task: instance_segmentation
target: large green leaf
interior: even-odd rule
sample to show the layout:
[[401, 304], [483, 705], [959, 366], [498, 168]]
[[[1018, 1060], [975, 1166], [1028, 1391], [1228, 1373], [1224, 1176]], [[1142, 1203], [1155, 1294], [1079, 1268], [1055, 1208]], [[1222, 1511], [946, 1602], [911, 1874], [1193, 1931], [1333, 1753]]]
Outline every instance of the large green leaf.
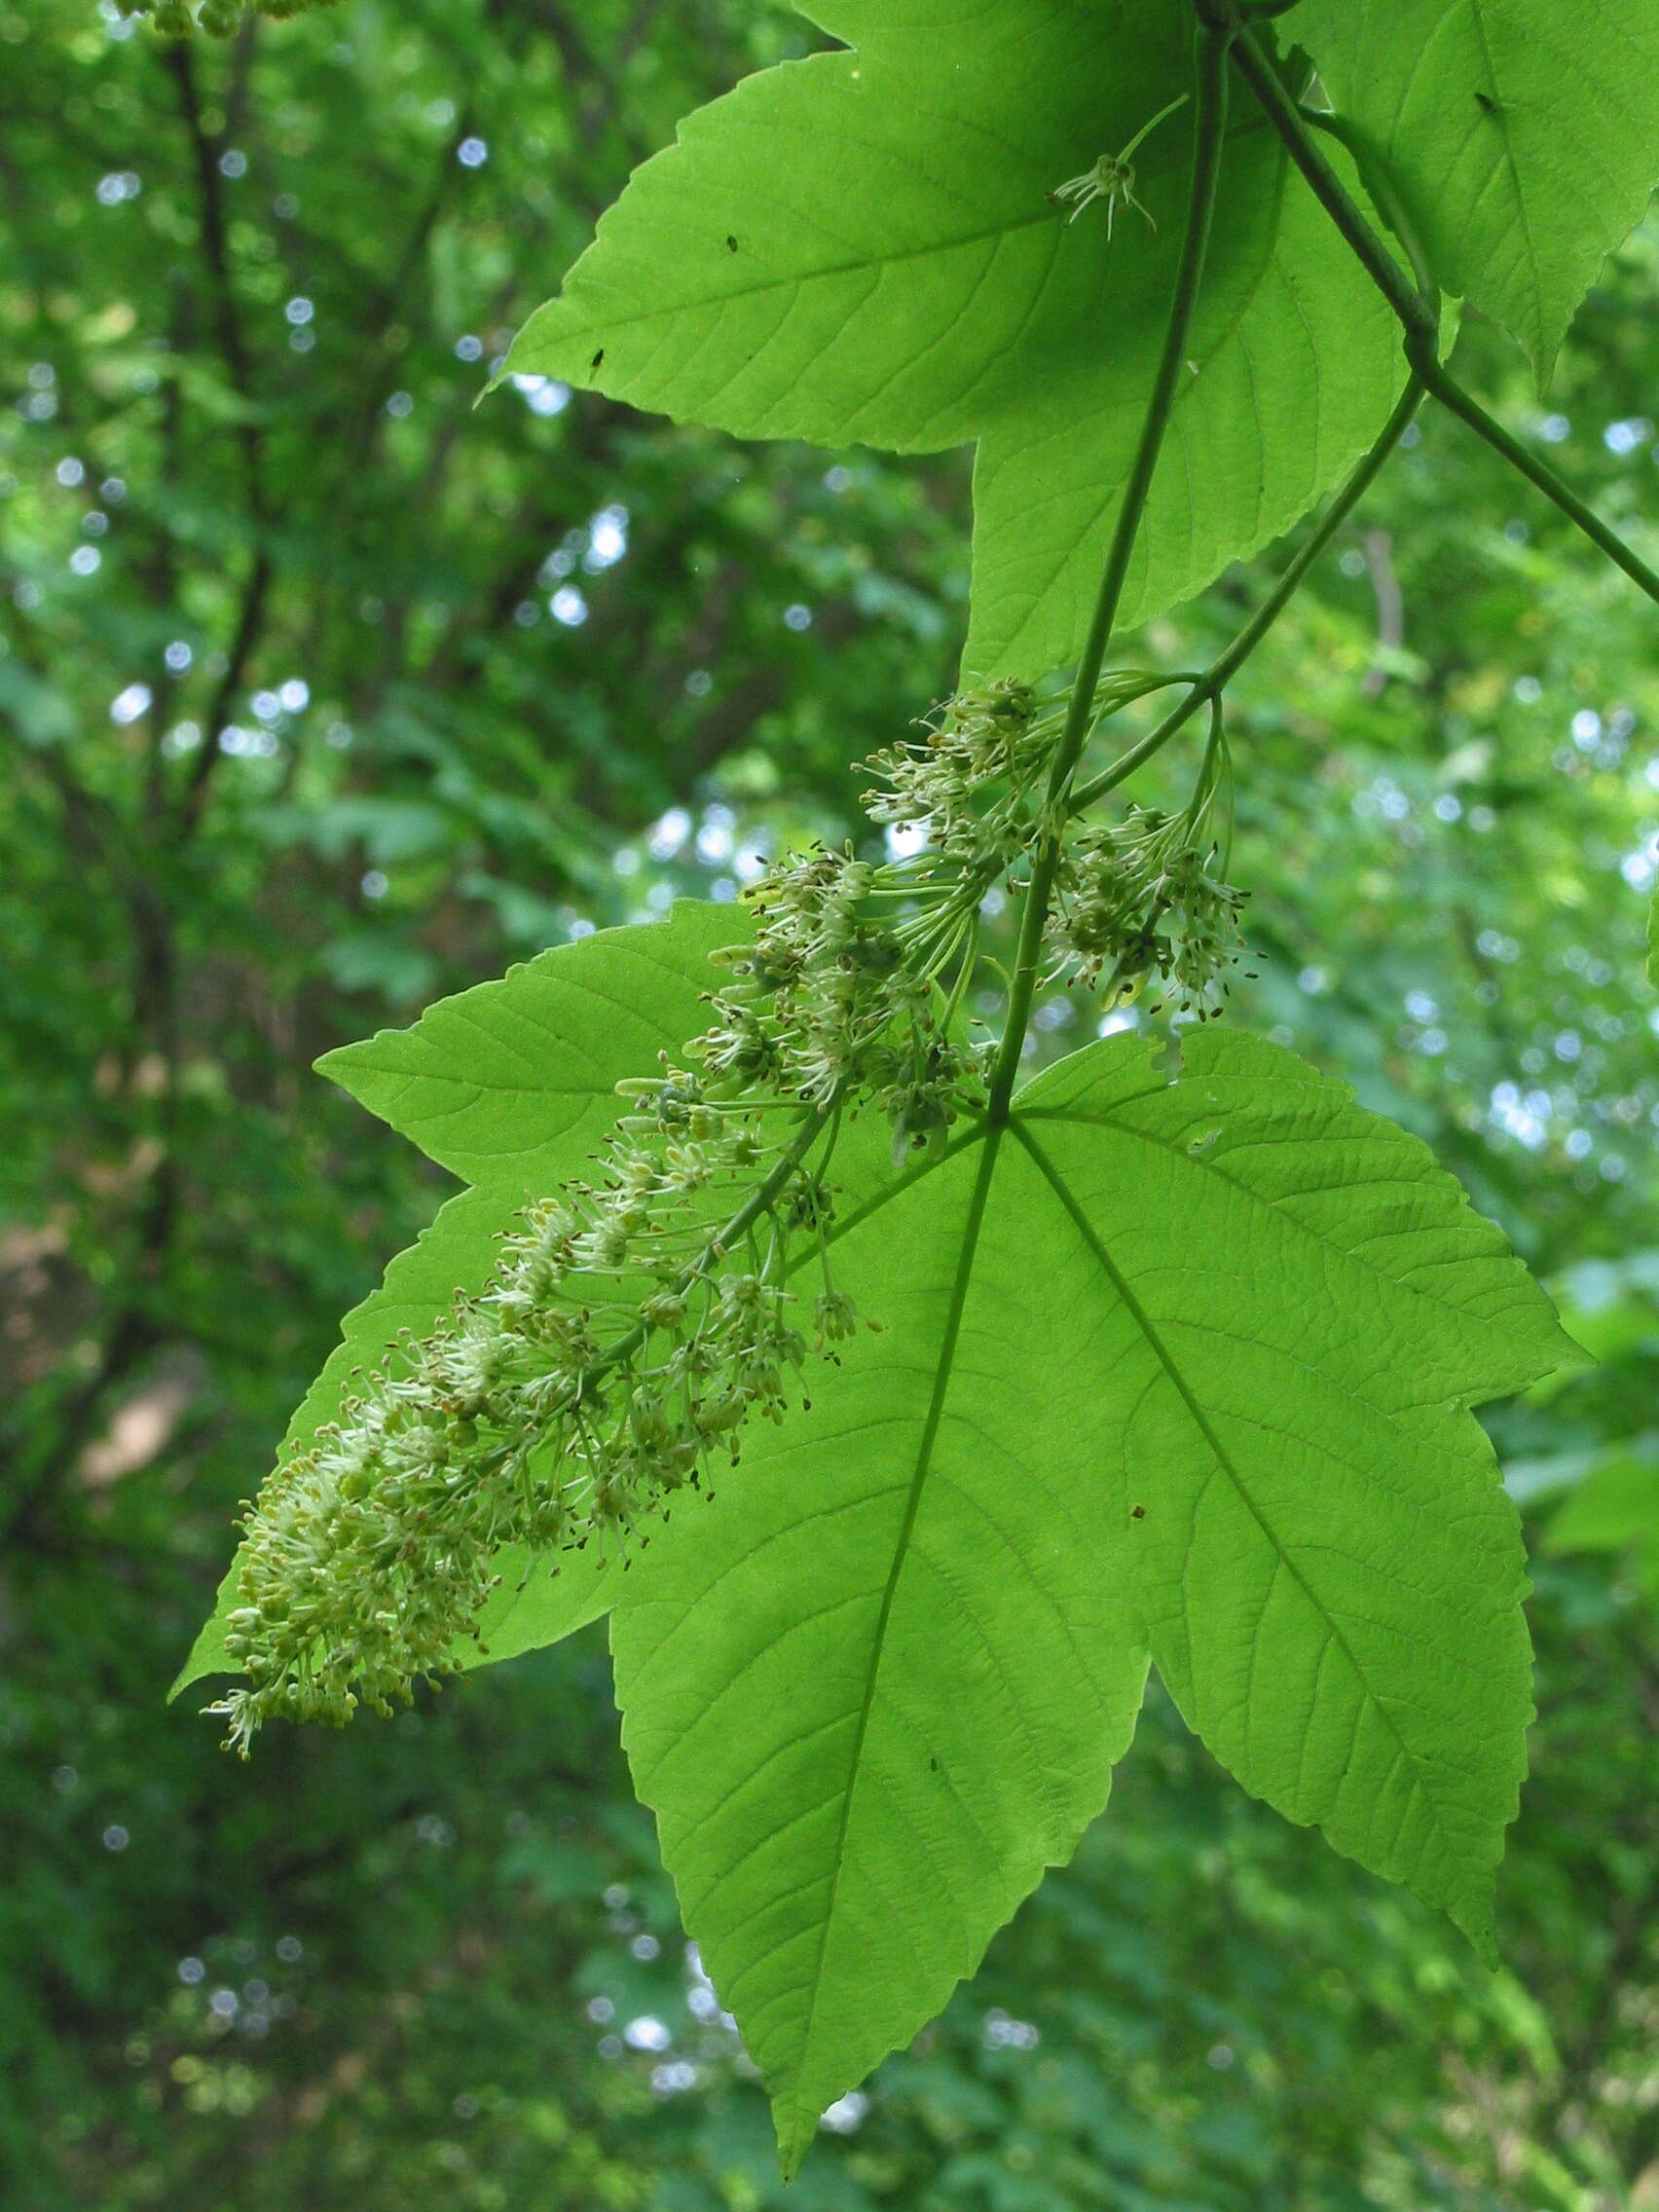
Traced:
[[[1125, 143], [1191, 84], [1189, 11], [1155, 0], [841, 0], [816, 13], [857, 48], [764, 72], [682, 124], [678, 144], [640, 168], [557, 298], [535, 313], [513, 346], [507, 369], [554, 374], [645, 407], [739, 432], [929, 451], [980, 437], [975, 608], [966, 660], [974, 674], [1041, 674], [1078, 649], [1167, 314], [1191, 152], [1191, 105], [1160, 126], [1136, 157], [1138, 211], [1093, 207], [1068, 223], [1046, 196]], [[1376, 435], [1398, 386], [1397, 345], [1388, 318], [1240, 92], [1180, 405], [1154, 492], [1123, 618], [1145, 619], [1293, 522]]]
[[1555, 0], [1302, 0], [1286, 29], [1312, 54], [1335, 107], [1359, 127], [1384, 163], [1442, 286], [1493, 315], [1519, 339], [1545, 383], [1566, 328], [1606, 255], [1640, 221], [1659, 173], [1659, 11], [1650, 0], [1601, 0], [1581, 8]]
[[[581, 1173], [619, 1111], [616, 1081], [653, 1071], [659, 1051], [675, 1051], [701, 1026], [702, 995], [718, 977], [708, 955], [746, 934], [747, 918], [731, 906], [684, 901], [661, 923], [609, 930], [547, 951], [494, 980], [434, 1005], [413, 1025], [327, 1054], [318, 1066], [430, 1157], [476, 1187], [450, 1199], [416, 1243], [391, 1261], [382, 1285], [346, 1316], [341, 1341], [290, 1421], [279, 1456], [302, 1450], [338, 1412], [354, 1371], [375, 1365], [403, 1329], [423, 1337], [450, 1308], [458, 1289], [481, 1287], [495, 1263], [498, 1238], [523, 1202]], [[483, 1655], [498, 1658], [555, 1640], [602, 1610], [609, 1581], [592, 1561], [572, 1560], [554, 1578], [504, 1553], [499, 1592], [484, 1624]], [[226, 1615], [238, 1604], [235, 1561], [172, 1692], [227, 1667], [223, 1639]]]
[[1471, 1405], [1582, 1359], [1524, 1270], [1415, 1138], [1353, 1106], [1347, 1092], [1274, 1048], [1240, 1037], [1198, 1041], [1180, 1086], [1146, 1093], [1143, 1064], [1076, 1061], [1028, 1092], [1020, 1131], [1080, 1236], [1097, 1252], [1103, 1339], [1114, 1344], [1114, 1387], [1135, 1410], [1112, 1443], [1128, 1588], [1144, 1593], [1153, 1656], [1187, 1718], [1249, 1790], [1443, 1909], [1492, 1957], [1491, 1882], [1523, 1774], [1530, 1704], [1520, 1529]]
[[1148, 1045], [1121, 1037], [1078, 1055], [1028, 1088], [1001, 1136], [978, 1129], [840, 1237], [835, 1276], [885, 1321], [778, 1431], [756, 1439], [713, 1504], [676, 1519], [617, 1594], [610, 1622], [626, 1745], [692, 1934], [773, 2092], [786, 2169], [793, 2169], [824, 2107], [932, 2015], [1009, 1912], [1101, 1805], [1151, 1652], [1190, 1721], [1249, 1789], [1447, 1910], [1490, 1956], [1492, 1877], [1515, 1805], [1530, 1706], [1519, 1528], [1469, 1401], [1514, 1388], [1574, 1357], [1540, 1292], [1419, 1143], [1355, 1107], [1348, 1092], [1275, 1048], [1211, 1032], [1194, 1040], [1183, 1079], [1162, 1081]]
[[1043, 1230], [1043, 1188], [1028, 1160], [974, 1142], [897, 1198], [836, 1249], [836, 1276], [884, 1329], [814, 1389], [812, 1415], [751, 1444], [709, 1513], [681, 1516], [641, 1563], [611, 1625], [625, 1741], [640, 1796], [653, 1807], [684, 1919], [773, 2093], [785, 2172], [796, 2166], [825, 2106], [934, 2015], [1047, 1865], [1064, 1862], [1106, 1798], [1110, 1770], [1130, 1737], [1147, 1665], [1133, 1623], [1118, 1613], [1099, 1567], [1103, 1485], [1078, 1455], [1091, 1424], [1093, 1378], [1083, 1365], [1051, 1367], [1054, 1316], [1087, 1295], [1090, 1260], [1073, 1250], [1035, 1279], [1023, 1257]]

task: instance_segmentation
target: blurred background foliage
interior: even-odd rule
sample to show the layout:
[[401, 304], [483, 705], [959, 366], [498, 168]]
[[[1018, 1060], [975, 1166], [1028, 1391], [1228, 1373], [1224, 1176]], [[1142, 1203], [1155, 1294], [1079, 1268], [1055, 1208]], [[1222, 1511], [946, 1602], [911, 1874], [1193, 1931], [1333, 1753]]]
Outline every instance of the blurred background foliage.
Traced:
[[[515, 321], [553, 286], [627, 172], [691, 104], [813, 35], [771, 0], [370, 0], [170, 48], [104, 4], [0, 0], [0, 2197], [11, 2212], [756, 2212], [779, 2201], [762, 2103], [717, 1997], [696, 1970], [618, 1755], [603, 1645], [591, 1637], [483, 1675], [387, 1726], [272, 1739], [245, 1772], [165, 1692], [228, 1555], [231, 1524], [349, 1306], [437, 1206], [443, 1179], [307, 1071], [313, 1055], [591, 926], [650, 916], [681, 893], [729, 900], [780, 836], [855, 832], [858, 758], [947, 692], [964, 611], [966, 462], [738, 447], [535, 381], [473, 404]], [[1599, 1369], [1491, 1416], [1535, 1543], [1540, 1721], [1501, 1894], [1506, 1967], [1489, 1979], [1441, 1925], [1242, 1798], [1155, 1697], [1105, 1819], [1005, 1933], [940, 2023], [832, 2112], [793, 2202], [803, 2212], [1286, 2207], [1611, 2212], [1659, 2203], [1659, 1248], [1655, 1009], [1640, 961], [1659, 814], [1659, 678], [1649, 610], [1452, 424], [1428, 421], [1236, 687], [1237, 850], [1260, 976], [1239, 1010], [1424, 1135], [1556, 1288]], [[1468, 372], [1627, 528], [1655, 509], [1656, 234], [1607, 270], [1547, 400], [1479, 326], [1463, 338]], [[1272, 556], [1136, 643], [1136, 657], [1199, 662], [1260, 592]], [[1059, 997], [1041, 1008], [1039, 1051], [1080, 1042], [1099, 1012]]]

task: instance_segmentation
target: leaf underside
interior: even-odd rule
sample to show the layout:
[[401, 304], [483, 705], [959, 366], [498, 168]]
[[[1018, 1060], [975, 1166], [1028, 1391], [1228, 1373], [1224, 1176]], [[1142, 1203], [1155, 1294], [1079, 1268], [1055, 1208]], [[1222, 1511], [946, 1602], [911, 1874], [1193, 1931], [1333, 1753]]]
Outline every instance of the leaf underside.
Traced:
[[[1047, 195], [1120, 147], [1191, 84], [1188, 13], [1158, 0], [852, 0], [817, 14], [854, 48], [763, 72], [682, 123], [678, 143], [639, 169], [563, 288], [515, 340], [505, 373], [548, 373], [668, 415], [738, 432], [927, 452], [978, 439], [969, 674], [1036, 677], [1075, 657], [1149, 390], [1170, 297], [1191, 154], [1192, 105], [1163, 122], [1135, 156], [1137, 208], [1092, 206], [1068, 223]], [[1374, 439], [1400, 386], [1399, 349], [1388, 315], [1240, 90], [1185, 380], [1147, 510], [1122, 614], [1125, 624], [1147, 619], [1290, 526]]]
[[1030, 1088], [1001, 1139], [978, 1130], [834, 1246], [835, 1279], [887, 1326], [813, 1390], [813, 1409], [751, 1443], [714, 1503], [678, 1514], [617, 1593], [610, 1619], [626, 1747], [692, 1936], [773, 2090], [786, 2171], [793, 2169], [827, 2105], [933, 2015], [1046, 1865], [1068, 1857], [1129, 1736], [1149, 1652], [1190, 1723], [1248, 1789], [1445, 1909], [1490, 1958], [1492, 1877], [1516, 1802], [1530, 1707], [1519, 1528], [1468, 1399], [1514, 1388], [1571, 1355], [1540, 1293], [1418, 1145], [1276, 1048], [1210, 1033], [1194, 1043], [1183, 1081], [1162, 1083], [1146, 1045], [1123, 1038], [1089, 1050]]
[[1334, 106], [1361, 129], [1389, 171], [1443, 289], [1471, 303], [1508, 329], [1531, 358], [1540, 386], [1547, 383], [1561, 340], [1606, 255], [1640, 222], [1659, 173], [1659, 13], [1650, 0], [1597, 0], [1593, 9], [1567, 8], [1558, 0], [1304, 0], [1287, 20], [1287, 33], [1310, 52]]

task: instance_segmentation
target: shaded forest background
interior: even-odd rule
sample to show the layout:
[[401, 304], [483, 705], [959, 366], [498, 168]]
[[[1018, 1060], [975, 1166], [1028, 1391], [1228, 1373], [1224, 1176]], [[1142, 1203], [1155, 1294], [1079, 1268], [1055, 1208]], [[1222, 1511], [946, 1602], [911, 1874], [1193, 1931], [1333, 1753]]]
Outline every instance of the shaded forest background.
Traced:
[[[350, 1306], [437, 1207], [444, 1178], [308, 1070], [313, 1056], [587, 928], [652, 915], [681, 894], [729, 900], [782, 837], [857, 833], [855, 761], [949, 691], [966, 593], [967, 461], [744, 448], [533, 379], [473, 405], [514, 324], [553, 287], [626, 174], [688, 107], [814, 35], [771, 0], [362, 0], [216, 45], [162, 45], [104, 6], [0, 0], [0, 2195], [12, 2212], [759, 2210], [780, 2200], [761, 2097], [685, 1940], [622, 1765], [598, 1637], [490, 1671], [388, 1725], [271, 1737], [245, 1771], [166, 1689], [228, 1558], [232, 1523]], [[1648, 611], [1451, 423], [1428, 420], [1237, 687], [1238, 849], [1260, 976], [1236, 1009], [1426, 1137], [1554, 1288], [1600, 1369], [1491, 1416], [1535, 1548], [1539, 1724], [1500, 1897], [1506, 1967], [1489, 1978], [1440, 1923], [1242, 1798], [1155, 1697], [1104, 1821], [1017, 1918], [939, 2025], [829, 2114], [797, 2212], [1338, 2209], [1611, 2212], [1659, 2203], [1659, 1012], [1641, 966], [1659, 816], [1659, 677]], [[1651, 403], [1659, 336], [1659, 231], [1607, 269], [1546, 400], [1490, 331], [1463, 334], [1471, 374], [1628, 531], [1659, 507]], [[1152, 662], [1199, 665], [1261, 591], [1272, 555], [1136, 643]], [[1038, 1012], [1046, 1049], [1077, 1043], [1099, 1010], [1058, 995]]]

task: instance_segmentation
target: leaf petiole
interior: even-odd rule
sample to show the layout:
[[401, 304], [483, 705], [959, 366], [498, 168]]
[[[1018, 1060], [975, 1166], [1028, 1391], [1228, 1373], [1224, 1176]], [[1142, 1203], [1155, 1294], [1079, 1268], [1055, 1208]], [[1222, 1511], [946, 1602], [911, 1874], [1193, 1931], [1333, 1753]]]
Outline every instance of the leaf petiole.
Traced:
[[1116, 160], [1121, 164], [1126, 163], [1129, 159], [1160, 125], [1188, 103], [1191, 94], [1184, 93], [1168, 103], [1137, 131], [1121, 151]]

